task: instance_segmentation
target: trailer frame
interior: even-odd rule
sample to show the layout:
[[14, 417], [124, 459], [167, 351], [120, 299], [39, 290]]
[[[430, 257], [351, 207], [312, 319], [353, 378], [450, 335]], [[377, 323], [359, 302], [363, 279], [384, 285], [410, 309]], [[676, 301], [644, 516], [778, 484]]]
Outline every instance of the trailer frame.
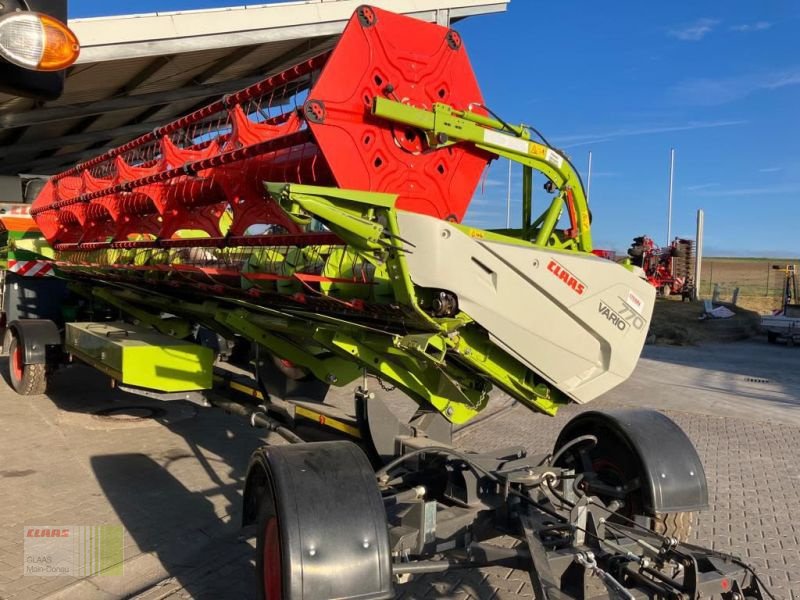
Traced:
[[[663, 414], [646, 410], [592, 411], [578, 415], [564, 428], [551, 454], [532, 456], [518, 446], [477, 454], [452, 446], [452, 425], [438, 410], [420, 408], [406, 424], [398, 420], [371, 387], [365, 371], [354, 393], [354, 418], [316, 400], [270, 398], [264, 378], [285, 376], [281, 371], [263, 370], [249, 380], [218, 370], [213, 390], [172, 394], [120, 385], [122, 390], [164, 400], [189, 400], [245, 416], [253, 426], [265, 427], [283, 437], [290, 445], [263, 447], [252, 455], [243, 494], [243, 528], [257, 536], [257, 584], [263, 598], [322, 600], [326, 598], [392, 598], [395, 584], [423, 574], [492, 566], [528, 570], [536, 599], [591, 600], [606, 598], [709, 598], [762, 600], [759, 578], [741, 559], [686, 543], [687, 530], [661, 531], [668, 512], [693, 512], [707, 507], [707, 494], [702, 464], [686, 435]], [[52, 343], [56, 324], [44, 320], [20, 321], [8, 328], [11, 339], [25, 345], [47, 342], [47, 372], [70, 362], [69, 348]], [[591, 470], [579, 472], [586, 459], [582, 447], [588, 445], [612, 457], [625, 455], [636, 471], [626, 481], [609, 481]], [[278, 535], [271, 531], [265, 506], [304, 526], [297, 533]], [[280, 596], [274, 596], [275, 577], [267, 578], [269, 549], [281, 554]], [[335, 572], [348, 573], [347, 577], [315, 579], [323, 555]], [[309, 425], [344, 441], [308, 441]], [[513, 549], [491, 541], [499, 535], [518, 540]], [[338, 549], [364, 546], [353, 554]], [[366, 530], [376, 532], [377, 537], [363, 538]], [[626, 507], [640, 510], [626, 516]], [[29, 335], [46, 330], [46, 336]]]

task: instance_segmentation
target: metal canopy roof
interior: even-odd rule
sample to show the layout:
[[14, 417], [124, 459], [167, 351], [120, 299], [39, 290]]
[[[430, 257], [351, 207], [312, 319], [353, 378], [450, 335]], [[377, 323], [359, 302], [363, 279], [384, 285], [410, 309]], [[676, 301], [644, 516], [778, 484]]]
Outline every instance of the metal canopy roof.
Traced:
[[[230, 8], [71, 20], [70, 24], [82, 43], [81, 59], [67, 72], [64, 94], [58, 100], [44, 103], [0, 94], [0, 176], [22, 173], [52, 174], [146, 132], [182, 114], [332, 47], [353, 11], [364, 0], [310, 0], [299, 2], [253, 5]], [[473, 15], [504, 11], [509, 0], [374, 0], [372, 4], [441, 24]]]

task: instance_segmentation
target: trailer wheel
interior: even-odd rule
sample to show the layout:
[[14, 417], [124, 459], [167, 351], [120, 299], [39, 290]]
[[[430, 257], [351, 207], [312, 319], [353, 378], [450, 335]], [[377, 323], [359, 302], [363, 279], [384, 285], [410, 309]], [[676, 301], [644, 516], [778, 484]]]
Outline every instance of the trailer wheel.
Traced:
[[626, 490], [623, 497], [591, 490], [591, 485], [587, 483], [586, 489], [607, 504], [614, 500], [622, 500], [625, 506], [608, 520], [625, 524], [639, 516], [649, 516], [652, 530], [657, 533], [669, 537], [673, 537], [682, 542], [688, 541], [692, 529], [693, 513], [689, 512], [647, 514], [644, 490], [641, 486], [639, 466], [631, 458], [629, 450], [625, 447], [616, 443], [616, 439], [609, 437], [601, 437], [595, 447], [588, 449], [577, 448], [566, 460], [560, 462], [560, 466], [568, 466], [575, 469], [577, 473], [588, 474], [604, 488]]
[[667, 537], [672, 537], [681, 542], [687, 542], [690, 538], [693, 526], [695, 514], [694, 512], [678, 512], [676, 513], [666, 513], [662, 514], [658, 513], [652, 518], [652, 528], [654, 532]]
[[768, 343], [775, 344], [776, 344], [778, 339], [778, 335], [774, 332], [768, 331], [767, 333], [767, 337]]
[[[262, 497], [257, 527], [256, 564], [257, 573], [261, 575], [258, 582], [259, 597], [268, 600], [280, 600], [284, 598], [282, 590], [282, 577], [283, 557], [279, 525], [275, 507], [274, 494], [271, 489]], [[266, 484], [272, 485], [267, 479]]]
[[46, 364], [25, 364], [24, 349], [20, 343], [16, 335], [12, 335], [11, 341], [8, 348], [9, 356], [9, 379], [14, 390], [21, 395], [39, 395], [45, 392], [47, 384]]
[[[606, 504], [616, 500], [624, 505], [609, 521], [623, 524], [638, 517], [647, 519], [653, 532], [686, 542], [690, 539], [695, 511], [707, 506], [707, 490], [703, 468], [695, 449], [683, 432], [667, 417], [657, 412], [639, 409], [620, 409], [604, 413], [590, 411], [577, 416], [562, 431], [556, 444], [556, 465], [572, 469], [582, 477], [576, 479], [576, 491], [596, 496]], [[592, 437], [598, 440], [592, 445]]]
[[371, 465], [362, 450], [350, 442], [336, 441], [264, 447], [253, 454], [248, 472], [244, 496], [243, 524], [255, 522], [257, 527], [256, 574], [259, 600], [313, 600], [369, 598], [374, 600], [394, 598], [386, 514]]

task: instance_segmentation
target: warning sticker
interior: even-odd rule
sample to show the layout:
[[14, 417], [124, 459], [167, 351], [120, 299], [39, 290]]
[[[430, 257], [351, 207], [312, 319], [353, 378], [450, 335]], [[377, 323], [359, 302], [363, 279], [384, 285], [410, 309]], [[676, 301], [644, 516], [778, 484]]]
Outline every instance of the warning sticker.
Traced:
[[545, 158], [547, 149], [546, 147], [536, 143], [532, 142], [531, 141], [530, 146], [529, 154], [536, 157], [541, 158]]
[[528, 141], [523, 139], [506, 135], [492, 130], [486, 129], [484, 132], [484, 142], [496, 146], [523, 153], [527, 153], [528, 149]]
[[642, 299], [636, 294], [632, 291], [629, 291], [627, 297], [627, 304], [641, 315], [644, 308], [644, 303]]
[[561, 168], [564, 160], [562, 156], [561, 156], [556, 152], [548, 148], [546, 156], [546, 160], [552, 164], [557, 168]]

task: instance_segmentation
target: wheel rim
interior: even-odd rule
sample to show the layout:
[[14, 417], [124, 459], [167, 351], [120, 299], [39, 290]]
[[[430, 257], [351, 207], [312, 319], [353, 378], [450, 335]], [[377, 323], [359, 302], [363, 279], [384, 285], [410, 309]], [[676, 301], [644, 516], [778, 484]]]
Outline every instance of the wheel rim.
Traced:
[[265, 540], [263, 552], [263, 579], [265, 598], [268, 600], [281, 600], [282, 596], [282, 568], [280, 539], [277, 519], [274, 516], [269, 518], [265, 526]]
[[14, 351], [10, 356], [10, 370], [15, 381], [20, 381], [23, 377], [23, 352], [21, 347], [16, 343]]

